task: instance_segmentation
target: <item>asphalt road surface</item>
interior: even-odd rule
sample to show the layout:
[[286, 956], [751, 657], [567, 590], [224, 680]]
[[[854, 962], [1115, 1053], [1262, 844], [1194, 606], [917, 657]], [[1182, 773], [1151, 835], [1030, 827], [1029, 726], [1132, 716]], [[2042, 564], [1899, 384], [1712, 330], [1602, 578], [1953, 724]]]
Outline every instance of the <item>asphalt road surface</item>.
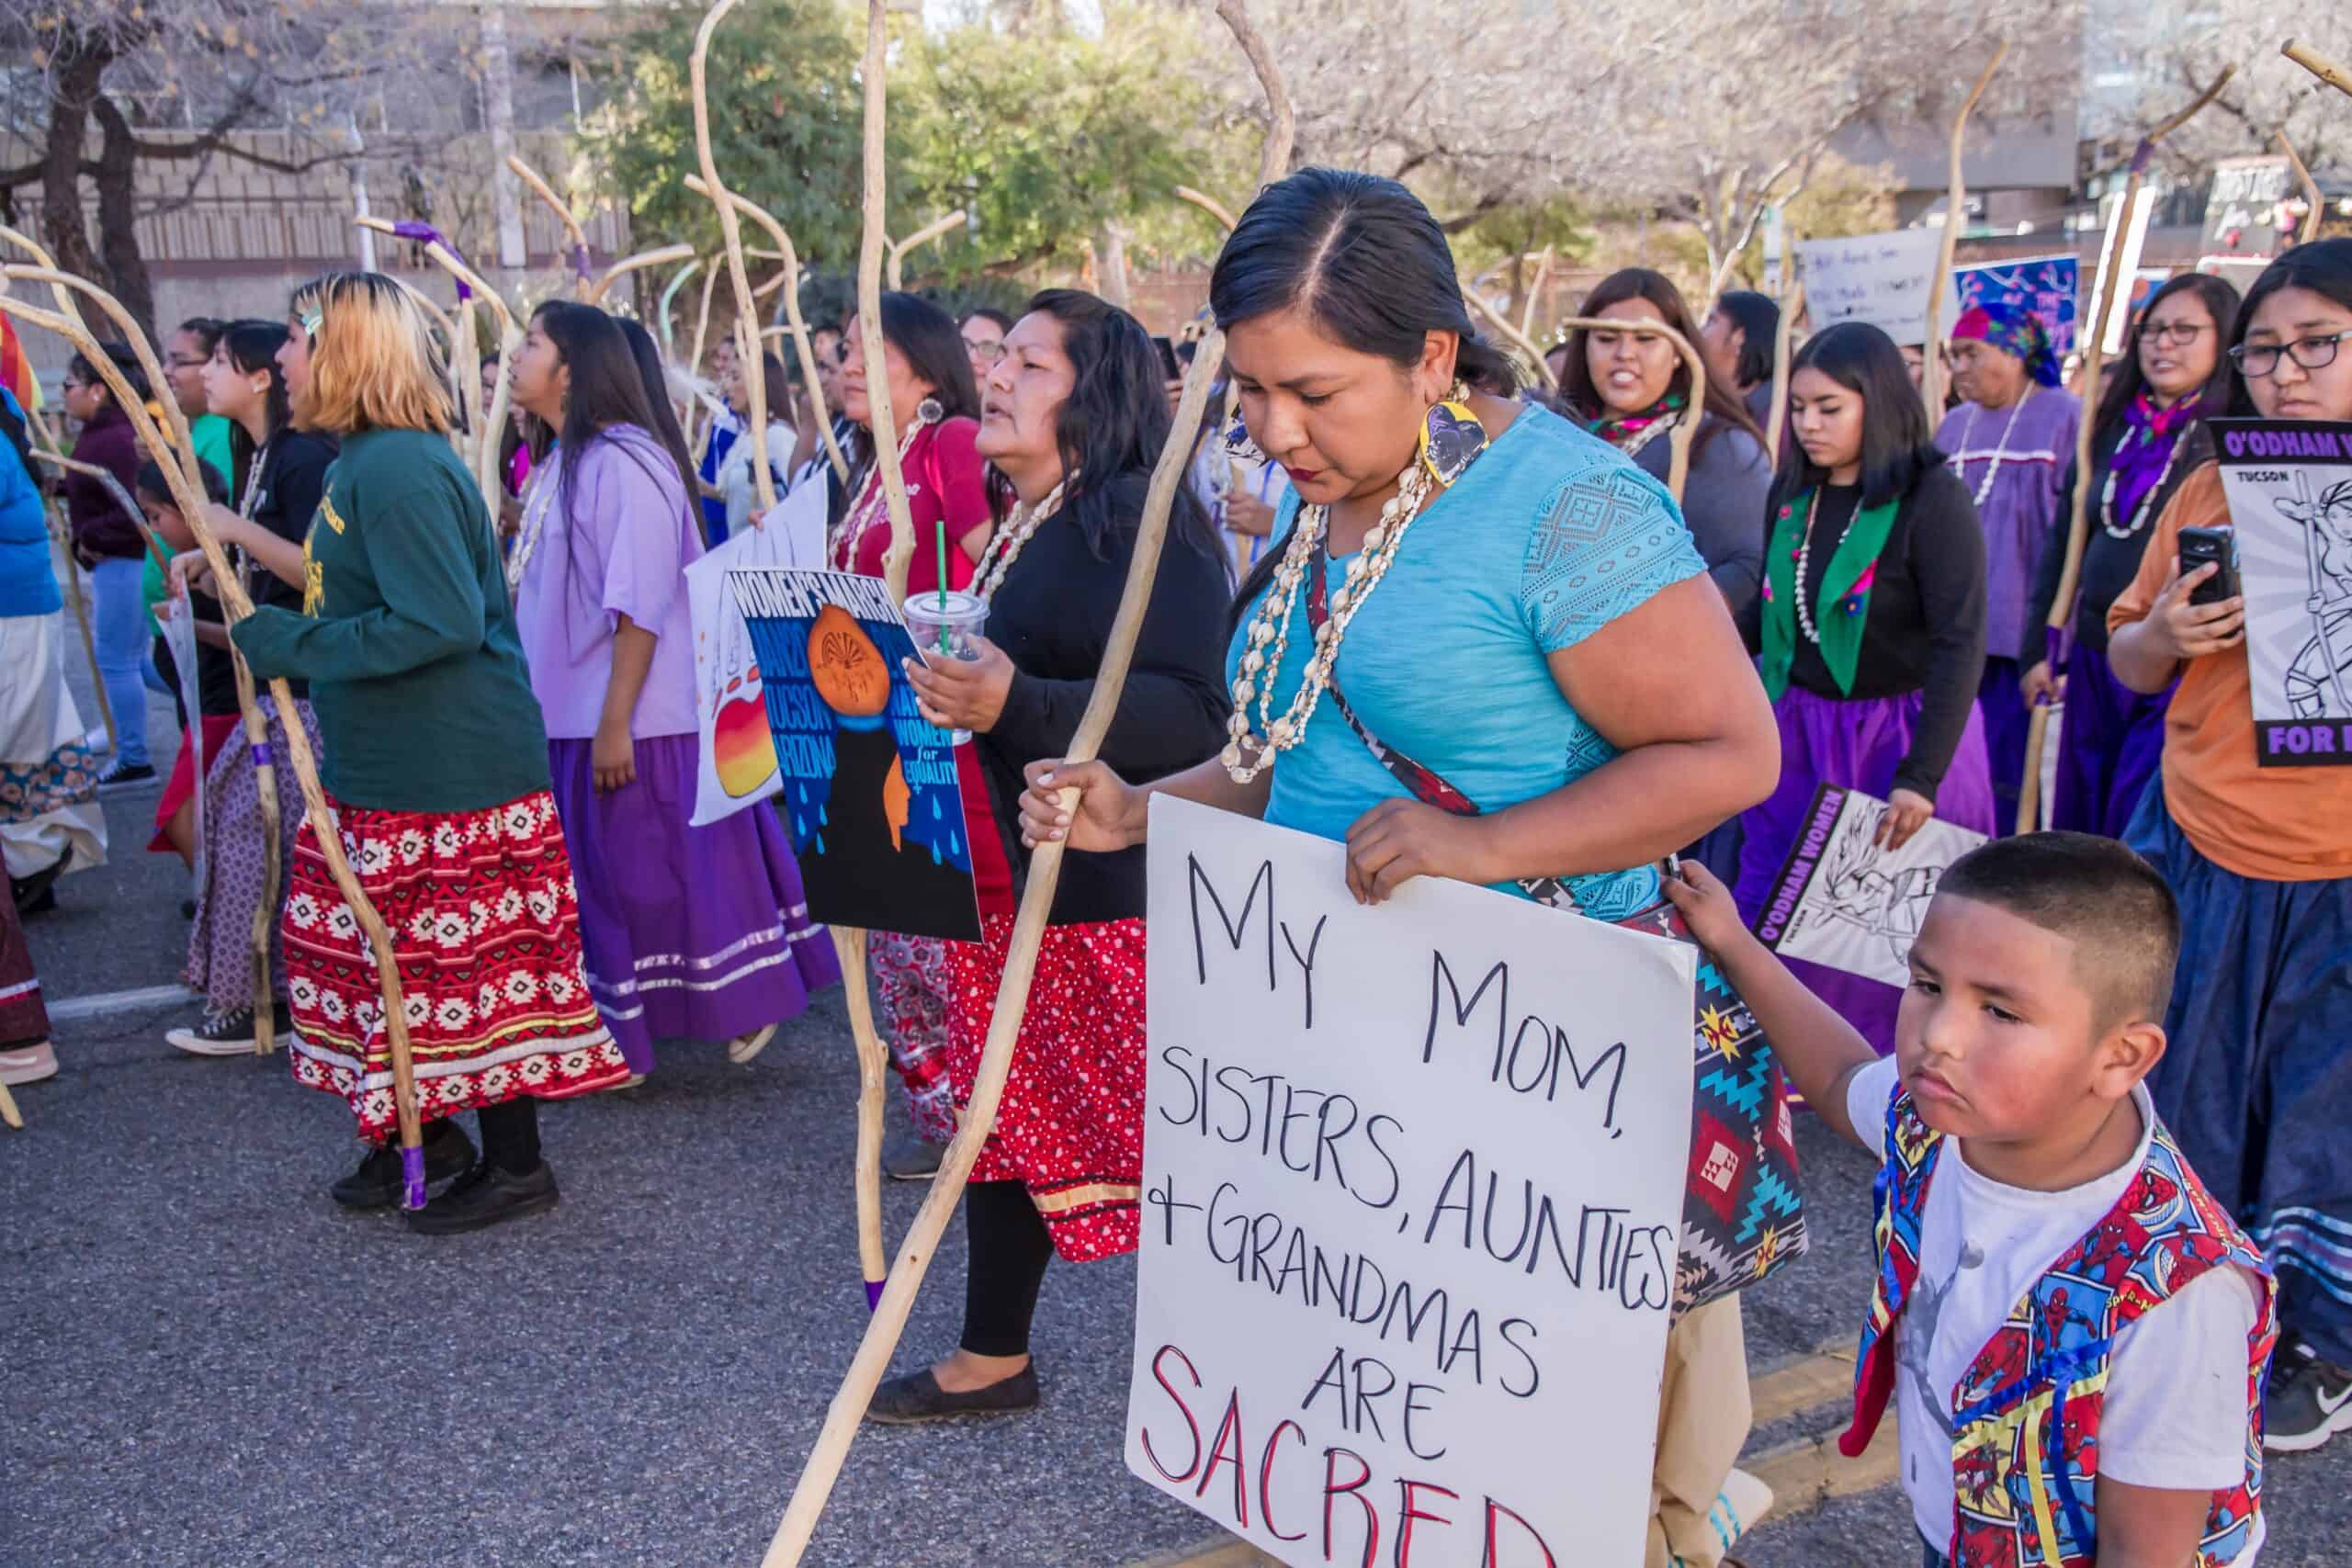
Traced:
[[[15, 1565], [362, 1565], [742, 1564], [758, 1561], [865, 1320], [854, 1242], [850, 1177], [856, 1073], [837, 993], [825, 997], [749, 1066], [731, 1066], [716, 1045], [673, 1044], [641, 1089], [548, 1109], [544, 1137], [565, 1195], [553, 1213], [473, 1236], [415, 1238], [391, 1215], [343, 1213], [323, 1194], [358, 1153], [340, 1104], [292, 1084], [284, 1057], [198, 1059], [171, 1051], [161, 1032], [197, 1014], [187, 1000], [123, 1008], [105, 998], [175, 981], [186, 934], [177, 862], [144, 852], [156, 791], [111, 798], [112, 863], [61, 884], [62, 908], [29, 927], [64, 1066], [59, 1078], [17, 1091], [29, 1127], [0, 1138], [0, 1563]], [[1135, 1270], [1127, 1260], [1052, 1270], [1035, 1327], [1046, 1408], [983, 1427], [867, 1428], [855, 1445], [808, 1561], [818, 1564], [1123, 1566], [1210, 1537], [1210, 1524], [1126, 1476], [1120, 1446]], [[1814, 1257], [1751, 1295], [1746, 1314], [1751, 1363], [1764, 1367], [1849, 1334], [1866, 1300], [1869, 1162], [1805, 1124], [1802, 1137], [1815, 1235]], [[1916, 1564], [1907, 1508], [1891, 1486], [1765, 1526], [1741, 1548], [1753, 1568]], [[2270, 1568], [2351, 1562], [2352, 1439], [2272, 1468]], [[960, 1316], [961, 1224], [938, 1256], [907, 1337], [901, 1365], [951, 1346]], [[893, 1240], [911, 1220], [922, 1189], [893, 1185], [885, 1206]], [[1757, 1435], [1754, 1449], [1836, 1425], [1828, 1409]]]

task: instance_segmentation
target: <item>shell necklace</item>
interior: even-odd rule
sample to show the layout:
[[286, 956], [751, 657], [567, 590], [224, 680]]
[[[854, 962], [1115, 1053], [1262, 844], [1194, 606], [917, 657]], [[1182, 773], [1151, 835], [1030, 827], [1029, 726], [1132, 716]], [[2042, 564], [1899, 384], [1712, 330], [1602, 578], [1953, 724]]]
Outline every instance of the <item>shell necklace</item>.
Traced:
[[511, 594], [517, 592], [532, 556], [541, 537], [558, 491], [557, 470], [560, 461], [560, 454], [554, 462], [542, 462], [527, 479], [516, 543], [506, 562], [505, 576]]
[[[2030, 381], [2012, 409], [1985, 473], [1974, 491], [1973, 500], [1980, 508], [1984, 503], [2006, 457], [2007, 443], [2023, 408], [2038, 388]], [[1960, 446], [1963, 456], [1969, 451], [1970, 442], [1980, 405], [1971, 401], [1961, 436]]]
[[[1315, 644], [1298, 689], [1280, 718], [1272, 714], [1272, 701], [1287, 648], [1291, 616], [1315, 552], [1323, 550], [1328, 529], [1329, 506], [1317, 504], [1302, 507], [1292, 540], [1247, 630], [1247, 648], [1231, 687], [1234, 705], [1221, 761], [1236, 783], [1249, 783], [1272, 763], [1278, 753], [1297, 745], [1327, 685], [1346, 628], [1390, 569], [1408, 526], [1423, 509], [1435, 483], [1418, 452], [1355, 556], [1346, 562], [1341, 585], [1329, 594], [1329, 616], [1315, 632]], [[1259, 732], [1253, 732], [1247, 712], [1253, 695], [1258, 703]]]
[[976, 570], [974, 592], [983, 604], [989, 604], [1004, 581], [1023, 547], [1042, 525], [1058, 513], [1069, 479], [1064, 479], [1034, 508], [1019, 504], [1004, 525], [996, 531], [984, 549]]
[[[834, 541], [833, 559], [836, 571], [853, 571], [858, 542], [877, 519], [887, 515], [887, 492], [882, 482], [882, 466], [878, 458], [870, 463], [855, 501]], [[902, 474], [905, 461], [916, 438], [930, 424], [919, 417], [910, 421], [899, 442], [897, 457]]]
[[2176, 436], [2155, 481], [2138, 500], [2130, 517], [2123, 519], [2121, 527], [2117, 525], [2114, 510], [2118, 483], [2115, 463], [2111, 460], [2103, 489], [2100, 511], [2102, 528], [2108, 536], [2118, 540], [2128, 540], [2139, 533], [2143, 519], [2149, 515], [2151, 504], [2163, 491], [2186, 438], [2184, 432]]
[[[1808, 578], [1810, 555], [1822, 487], [1817, 485], [1810, 501], [1795, 563], [1794, 599], [1797, 616], [1804, 639], [1817, 648], [1822, 639], [1809, 607]], [[1849, 514], [1831, 551], [1832, 556], [1841, 547], [1861, 509], [1858, 501], [1855, 512]]]

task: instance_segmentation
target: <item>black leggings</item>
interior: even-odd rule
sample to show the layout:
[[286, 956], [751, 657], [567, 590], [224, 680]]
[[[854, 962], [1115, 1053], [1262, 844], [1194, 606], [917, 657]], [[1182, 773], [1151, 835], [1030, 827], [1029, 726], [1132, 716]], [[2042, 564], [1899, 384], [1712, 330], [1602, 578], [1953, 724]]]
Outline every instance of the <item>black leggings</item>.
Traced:
[[1028, 1353], [1031, 1325], [1044, 1275], [1054, 1253], [1051, 1240], [1024, 1184], [1019, 1179], [970, 1183], [966, 1191], [968, 1256], [965, 1322], [960, 1346], [973, 1354], [999, 1357], [1021, 1356]]
[[[480, 1153], [484, 1162], [511, 1175], [527, 1175], [538, 1168], [542, 1158], [535, 1098], [526, 1095], [481, 1109], [477, 1112], [481, 1134]], [[423, 1131], [429, 1138], [435, 1123], [428, 1122]]]

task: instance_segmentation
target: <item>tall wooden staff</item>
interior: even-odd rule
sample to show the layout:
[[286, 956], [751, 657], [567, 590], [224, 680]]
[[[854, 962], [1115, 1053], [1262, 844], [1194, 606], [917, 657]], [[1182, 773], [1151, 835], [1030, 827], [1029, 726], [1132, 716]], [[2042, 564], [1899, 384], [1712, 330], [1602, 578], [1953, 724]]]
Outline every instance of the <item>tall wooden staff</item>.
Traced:
[[967, 213], [957, 209], [926, 225], [901, 240], [893, 242], [886, 240], [888, 248], [887, 269], [889, 289], [897, 291], [903, 289], [903, 262], [906, 254], [942, 237], [967, 221]]
[[594, 303], [598, 293], [592, 293], [591, 249], [583, 229], [569, 207], [546, 182], [539, 174], [518, 156], [510, 154], [505, 161], [509, 169], [524, 181], [556, 215], [571, 240], [574, 298], [582, 302]]
[[1937, 264], [1927, 297], [1922, 393], [1931, 423], [1940, 416], [1945, 396], [1945, 380], [1940, 344], [1941, 297], [1952, 272], [1965, 201], [1963, 169], [1964, 139], [1967, 123], [1984, 90], [2007, 54], [2009, 42], [2004, 38], [1955, 117], [1950, 137], [1947, 208]]
[[[825, 403], [813, 347], [799, 299], [800, 277], [797, 250], [784, 226], [774, 216], [739, 194], [729, 192], [729, 198], [739, 212], [756, 222], [772, 239], [782, 267], [777, 276], [754, 292], [756, 297], [781, 287], [783, 308], [810, 400], [812, 413], [823, 448], [837, 477], [845, 484], [849, 477], [848, 464], [832, 434], [831, 414]], [[699, 176], [689, 175], [686, 182], [689, 188], [708, 196], [708, 189]]]
[[2306, 200], [2307, 209], [2297, 237], [2297, 243], [2308, 243], [2317, 238], [2324, 213], [2324, 199], [2311, 173], [2285, 131], [2282, 128], [2274, 133], [2276, 141], [2288, 161]]
[[1783, 434], [1786, 430], [1791, 353], [1794, 322], [1804, 308], [1804, 288], [1801, 282], [1792, 283], [1781, 300], [1774, 336], [1772, 381], [1766, 434], [1767, 460], [1777, 469], [1780, 463]]
[[[270, 694], [284, 721], [288, 753], [314, 836], [336, 885], [370, 945], [378, 968], [401, 1138], [404, 1206], [414, 1210], [424, 1202], [424, 1172], [408, 1021], [390, 933], [349, 867], [338, 829], [318, 781], [316, 763], [286, 680], [272, 680]], [[77, 316], [43, 310], [0, 292], [0, 310], [72, 340], [112, 389], [155, 463], [212, 571], [229, 626], [244, 618], [254, 608], [209, 523], [193, 447], [184, 420], [173, 419], [173, 436], [167, 437], [131, 393], [130, 384]], [[71, 288], [85, 295], [114, 321], [152, 379], [163, 385], [162, 367], [139, 325], [112, 296], [82, 279], [46, 270], [10, 266], [0, 270], [8, 283], [28, 281]], [[257, 772], [267, 777], [266, 731], [256, 734], [254, 706], [242, 689], [249, 743], [257, 747]], [[270, 1010], [266, 1004], [256, 1017], [257, 1031], [267, 1030]], [[176, 413], [176, 404], [165, 399], [166, 413]]]
[[585, 287], [579, 296], [581, 302], [600, 306], [615, 285], [624, 276], [634, 272], [675, 262], [693, 260], [695, 253], [692, 245], [676, 243], [635, 254], [621, 259]]
[[[874, 1024], [865, 971], [866, 932], [861, 929], [828, 924], [842, 975], [861, 1079], [855, 1186], [861, 1264], [869, 1312], [881, 1298], [885, 1268], [879, 1190], [879, 1164], [888, 1055]], [[734, 328], [748, 407], [759, 518], [776, 505], [765, 438], [764, 376], [760, 375], [756, 302], [744, 258], [738, 211], [749, 209], [718, 178], [710, 144], [706, 62], [710, 37], [738, 0], [717, 0], [698, 28], [690, 69], [700, 175], [694, 186], [718, 207], [737, 308]], [[887, 393], [881, 386], [884, 358], [878, 307], [881, 226], [879, 116], [883, 73], [881, 0], [875, 0], [866, 62], [866, 224], [862, 322], [876, 388], [872, 407], [873, 437], [892, 517], [892, 598], [901, 600], [913, 535]], [[798, 341], [805, 369], [815, 393], [814, 360], [803, 330]], [[779, 223], [769, 231], [782, 252], [791, 253], [789, 238]], [[787, 303], [792, 315], [799, 314], [796, 284]]]
[[[1708, 383], [1703, 357], [1689, 340], [1664, 321], [1573, 316], [1560, 319], [1555, 327], [1564, 330], [1584, 329], [1631, 333], [1635, 335], [1663, 338], [1674, 348], [1681, 359], [1690, 387], [1688, 406], [1669, 434], [1670, 456], [1668, 487], [1679, 505], [1684, 492], [1690, 452], [1703, 411], [1703, 400]], [[1544, 358], [1539, 345], [1472, 288], [1464, 288], [1464, 297], [1540, 370]]]
[[[2045, 630], [2045, 658], [2054, 676], [2065, 669], [2082, 558], [2086, 543], [2097, 408], [2108, 333], [2131, 296], [2130, 284], [2120, 276], [2123, 243], [2155, 144], [2211, 102], [2235, 72], [2230, 65], [2188, 107], [2162, 121], [2139, 141], [2122, 197], [2103, 243], [2105, 292], [2095, 303], [2090, 339], [2083, 350], [2082, 415], [2078, 422], [2069, 527], [2062, 574]], [[2030, 718], [2015, 830], [2024, 834], [2041, 827], [2041, 758], [2046, 743], [2050, 708], [2047, 696], [2037, 699]]]
[[[1035, 849], [1009, 945], [1003, 976], [967, 1111], [891, 1270], [882, 1297], [763, 1561], [763, 1568], [797, 1568], [872, 1395], [899, 1342], [917, 1291], [994, 1122], [1006, 1083], [1065, 850], [1057, 840]], [[1203, 340], [1187, 377], [1170, 435], [1153, 471], [1129, 572], [1091, 696], [1069, 746], [1071, 761], [1093, 759], [1116, 710], [1156, 576], [1170, 513], [1223, 352], [1223, 334], [1212, 329]], [[1288, 166], [1294, 123], [1288, 95], [1240, 0], [1220, 0], [1216, 8], [1242, 45], [1269, 96], [1272, 129], [1261, 154], [1261, 181], [1275, 178]], [[881, 19], [886, 0], [869, 0], [867, 149], [878, 153]], [[868, 243], [865, 283], [871, 286], [879, 246]], [[869, 222], [869, 243], [878, 229], [878, 214]]]
[[[695, 256], [671, 276], [661, 294], [657, 315], [657, 327], [665, 355], [675, 355], [675, 334], [673, 315], [675, 296], [684, 284], [705, 265], [703, 258]], [[698, 366], [688, 366], [689, 370], [698, 372]]]
[[479, 345], [463, 306], [477, 297], [490, 308], [497, 324], [503, 360], [510, 359], [523, 334], [511, 310], [494, 289], [480, 277], [430, 225], [412, 220], [390, 222], [364, 214], [354, 220], [361, 227], [423, 244], [427, 256], [451, 276], [460, 302], [452, 345], [452, 359], [471, 367], [469, 374], [460, 374], [459, 411], [478, 410], [480, 416], [455, 442], [494, 519], [504, 497], [496, 468], [499, 443], [496, 434], [505, 423], [509, 405], [510, 377], [499, 375], [489, 408], [480, 409]]
[[2290, 39], [2281, 46], [2281, 53], [2329, 85], [2346, 95], [2352, 95], [2352, 71], [2305, 45]]

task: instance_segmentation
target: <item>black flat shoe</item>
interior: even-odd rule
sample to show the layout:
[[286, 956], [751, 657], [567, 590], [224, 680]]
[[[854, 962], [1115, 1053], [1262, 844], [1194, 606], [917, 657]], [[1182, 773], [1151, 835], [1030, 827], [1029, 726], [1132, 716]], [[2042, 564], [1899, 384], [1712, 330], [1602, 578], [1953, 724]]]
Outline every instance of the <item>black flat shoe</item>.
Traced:
[[902, 1134], [882, 1153], [880, 1166], [882, 1174], [893, 1180], [912, 1182], [932, 1180], [940, 1168], [945, 1145], [930, 1142], [910, 1132]]
[[1034, 1363], [1016, 1374], [977, 1391], [952, 1393], [942, 1389], [928, 1368], [885, 1382], [876, 1390], [866, 1413], [866, 1420], [880, 1424], [912, 1425], [972, 1416], [989, 1416], [1014, 1414], [1035, 1409], [1041, 1401]]
[[422, 1209], [408, 1212], [406, 1218], [411, 1231], [422, 1235], [451, 1235], [477, 1230], [553, 1208], [560, 1196], [551, 1168], [543, 1159], [533, 1172], [517, 1176], [481, 1160]]
[[[332, 1185], [330, 1194], [338, 1204], [355, 1211], [389, 1208], [400, 1201], [401, 1182], [400, 1147], [395, 1140], [370, 1151], [355, 1170]], [[460, 1127], [445, 1118], [427, 1124], [422, 1142], [428, 1186], [461, 1175], [472, 1167], [475, 1159], [474, 1146]], [[252, 1049], [249, 1038], [243, 1048]]]

